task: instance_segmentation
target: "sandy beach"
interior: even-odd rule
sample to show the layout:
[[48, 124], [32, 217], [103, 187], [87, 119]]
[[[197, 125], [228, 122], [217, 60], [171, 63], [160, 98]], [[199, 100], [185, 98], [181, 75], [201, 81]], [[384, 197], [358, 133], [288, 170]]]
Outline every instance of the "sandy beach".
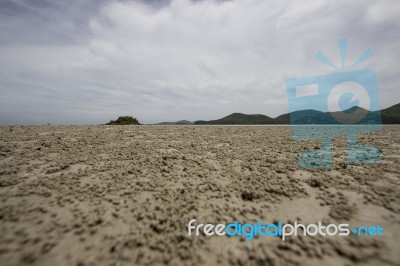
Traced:
[[[15, 265], [258, 265], [400, 265], [400, 126], [386, 126], [381, 132], [362, 135], [358, 141], [376, 146], [383, 154], [380, 164], [362, 165], [347, 165], [345, 157], [345, 138], [335, 138], [333, 149], [334, 167], [328, 170], [309, 170], [298, 168], [297, 159], [300, 151], [317, 148], [322, 144], [318, 141], [295, 142], [288, 126], [0, 126], [0, 265]], [[284, 241], [277, 237], [256, 237], [248, 242], [242, 237], [188, 236], [187, 225], [192, 218], [199, 223], [227, 223], [237, 221], [245, 223], [268, 222], [337, 223], [348, 223], [352, 226], [379, 225], [384, 228], [384, 235], [375, 237], [350, 235], [345, 237], [333, 236], [293, 236]]]

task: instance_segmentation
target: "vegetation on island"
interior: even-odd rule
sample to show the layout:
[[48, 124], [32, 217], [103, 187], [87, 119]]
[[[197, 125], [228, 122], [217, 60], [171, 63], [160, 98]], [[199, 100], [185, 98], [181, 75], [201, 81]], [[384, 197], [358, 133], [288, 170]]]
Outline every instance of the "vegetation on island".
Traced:
[[116, 120], [112, 120], [108, 123], [105, 125], [140, 125], [139, 121], [131, 116], [121, 116]]

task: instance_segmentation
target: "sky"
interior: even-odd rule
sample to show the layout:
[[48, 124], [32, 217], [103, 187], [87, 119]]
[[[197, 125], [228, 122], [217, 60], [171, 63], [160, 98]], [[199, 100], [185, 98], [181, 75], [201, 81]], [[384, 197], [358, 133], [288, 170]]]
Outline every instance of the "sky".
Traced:
[[[123, 114], [135, 117], [142, 123], [155, 123], [165, 121], [218, 119], [234, 112], [250, 114], [263, 114], [274, 117], [289, 111], [286, 81], [291, 78], [325, 75], [349, 70], [350, 65], [368, 48], [373, 52], [373, 56], [350, 70], [373, 69], [377, 75], [380, 107], [385, 108], [400, 102], [400, 0], [371, 1], [325, 0], [239, 0], [225, 1], [155, 0], [151, 1], [69, 0], [0, 0], [0, 124], [102, 124]], [[340, 39], [348, 39], [346, 62], [343, 69], [338, 43]], [[327, 66], [314, 58], [319, 50], [339, 69]]]

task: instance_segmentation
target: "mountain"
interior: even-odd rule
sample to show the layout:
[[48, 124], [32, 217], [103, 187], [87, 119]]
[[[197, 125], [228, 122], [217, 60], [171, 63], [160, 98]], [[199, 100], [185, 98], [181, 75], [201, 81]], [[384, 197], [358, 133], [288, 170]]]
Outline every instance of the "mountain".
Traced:
[[271, 118], [267, 116], [260, 114], [256, 114], [250, 115], [239, 113], [234, 113], [232, 114], [227, 116], [223, 118], [216, 120], [205, 121], [201, 120], [195, 122], [195, 124], [200, 125], [204, 124], [205, 125], [222, 125], [243, 124], [273, 124], [274, 120]]
[[296, 111], [294, 112], [281, 115], [275, 118], [274, 119], [275, 124], [290, 124], [291, 122], [291, 115], [294, 122], [294, 124], [308, 124], [315, 123], [317, 120], [317, 123], [321, 123], [327, 120], [327, 116], [324, 112], [308, 109], [310, 110], [306, 110]]
[[181, 121], [173, 122], [162, 122], [155, 125], [193, 125], [194, 123], [190, 121], [184, 120], [179, 120]]
[[[207, 121], [200, 120], [195, 122], [196, 125], [234, 125], [277, 124], [337, 124], [337, 120], [338, 120], [345, 124], [351, 123], [353, 118], [363, 117], [363, 124], [380, 124], [382, 120], [382, 124], [400, 124], [400, 104], [398, 104], [380, 111], [369, 111], [360, 107], [354, 106], [342, 112], [323, 112], [315, 110], [304, 110], [283, 114], [275, 118], [271, 118], [261, 114], [256, 114], [250, 115], [239, 113], [234, 113], [220, 119]], [[351, 113], [356, 115], [348, 117], [345, 113]]]
[[395, 105], [385, 109], [381, 110], [382, 120], [383, 124], [400, 124], [400, 104], [397, 104]]

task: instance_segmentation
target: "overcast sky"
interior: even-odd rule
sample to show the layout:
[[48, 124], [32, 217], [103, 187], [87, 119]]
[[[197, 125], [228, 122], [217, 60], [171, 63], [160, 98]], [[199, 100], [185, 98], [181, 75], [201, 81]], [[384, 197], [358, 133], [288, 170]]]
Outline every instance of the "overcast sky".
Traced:
[[335, 70], [314, 59], [319, 50], [335, 64], [341, 65], [338, 39], [348, 38], [347, 67], [369, 48], [373, 51], [373, 56], [352, 70], [371, 68], [377, 72], [381, 109], [400, 102], [400, 1], [367, 1], [273, 0], [196, 1], [180, 0], [163, 1], [51, 0], [0, 0], [0, 124], [95, 124], [104, 123], [121, 115], [133, 115], [143, 123], [183, 120], [216, 119], [234, 112], [251, 114], [260, 113], [273, 117], [288, 112], [286, 80], [294, 77], [322, 75], [344, 70]]

